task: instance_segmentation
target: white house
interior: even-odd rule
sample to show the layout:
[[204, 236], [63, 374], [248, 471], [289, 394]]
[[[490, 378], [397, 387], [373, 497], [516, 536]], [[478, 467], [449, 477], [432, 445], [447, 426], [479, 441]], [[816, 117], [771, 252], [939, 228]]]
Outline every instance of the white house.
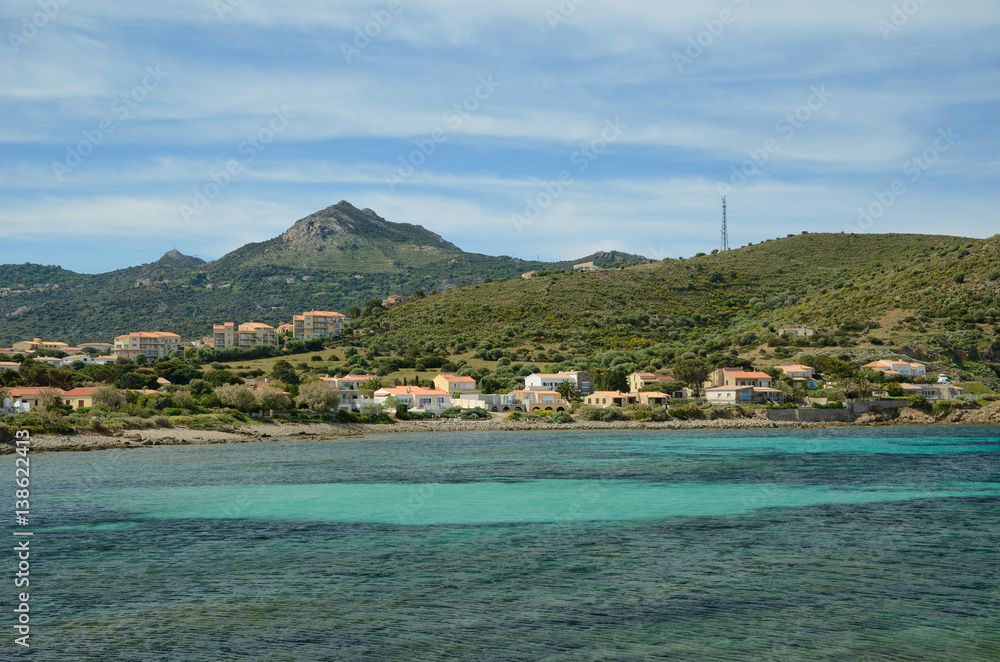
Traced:
[[67, 356], [61, 360], [61, 366], [65, 367], [73, 364], [74, 362], [79, 361], [86, 364], [89, 364], [93, 362], [93, 358], [89, 355], [85, 354], [76, 354], [78, 355]]
[[783, 403], [783, 394], [781, 390], [765, 387], [743, 386], [724, 386], [706, 389], [705, 394], [706, 399], [709, 403], [724, 404], [740, 404], [747, 405], [752, 404]]
[[360, 412], [365, 408], [376, 404], [374, 400], [369, 394], [370, 392], [361, 390], [364, 384], [376, 377], [369, 375], [352, 375], [340, 378], [321, 377], [320, 380], [338, 386], [340, 399], [339, 409], [346, 411], [353, 411]]
[[429, 412], [439, 415], [446, 410], [452, 407], [450, 396], [448, 392], [436, 388], [432, 389], [414, 386], [404, 386], [400, 387], [384, 388], [374, 392], [374, 400], [376, 404], [383, 405], [391, 396], [401, 403], [407, 405], [409, 410]]
[[588, 372], [580, 371], [562, 371], [556, 374], [533, 374], [525, 377], [525, 389], [537, 391], [556, 391], [562, 384], [570, 383], [583, 395], [593, 394], [594, 384], [594, 375]]
[[451, 402], [452, 406], [464, 409], [473, 409], [478, 407], [491, 412], [527, 412], [527, 406], [519, 401], [514, 394], [480, 394], [464, 394], [459, 397], [452, 397]]

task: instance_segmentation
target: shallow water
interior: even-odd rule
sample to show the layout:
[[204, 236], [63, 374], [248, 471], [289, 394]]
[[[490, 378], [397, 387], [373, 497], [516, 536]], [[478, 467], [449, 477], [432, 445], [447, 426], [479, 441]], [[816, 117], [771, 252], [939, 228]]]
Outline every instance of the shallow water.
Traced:
[[[173, 446], [124, 451], [36, 455], [32, 462], [33, 524], [33, 660], [617, 659], [1000, 660], [1000, 432], [995, 428], [894, 428], [802, 431], [485, 433], [391, 436], [346, 443], [283, 442], [224, 446]], [[2, 461], [12, 478], [13, 457]]]

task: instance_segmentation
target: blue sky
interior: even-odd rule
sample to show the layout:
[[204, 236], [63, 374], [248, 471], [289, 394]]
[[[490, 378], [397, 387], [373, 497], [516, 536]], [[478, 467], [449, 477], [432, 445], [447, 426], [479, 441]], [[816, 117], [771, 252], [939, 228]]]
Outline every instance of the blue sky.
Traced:
[[393, 221], [419, 223], [469, 251], [556, 260], [613, 248], [657, 258], [686, 256], [718, 247], [722, 192], [728, 196], [732, 246], [797, 232], [919, 232], [984, 237], [997, 233], [1000, 94], [1000, 3], [983, 0], [847, 0], [821, 3], [745, 0], [688, 3], [639, 0], [508, 0], [502, 3], [397, 0], [282, 3], [262, 0], [178, 0], [168, 3], [125, 3], [106, 0], [7, 0], [0, 9], [4, 38], [0, 53], [0, 263], [40, 262], [93, 273], [155, 260], [171, 247], [212, 260], [245, 243], [275, 237], [301, 217], [345, 199]]

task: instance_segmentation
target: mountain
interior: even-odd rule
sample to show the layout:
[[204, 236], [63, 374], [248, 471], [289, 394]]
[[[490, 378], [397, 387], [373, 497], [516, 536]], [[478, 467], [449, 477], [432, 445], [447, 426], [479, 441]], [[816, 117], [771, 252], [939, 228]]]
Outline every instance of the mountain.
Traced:
[[211, 275], [224, 275], [255, 267], [273, 268], [279, 266], [310, 270], [371, 273], [401, 272], [407, 267], [427, 265], [446, 258], [462, 256], [464, 252], [453, 244], [420, 226], [388, 222], [370, 209], [359, 210], [348, 202], [342, 202], [300, 220], [280, 236], [264, 242], [248, 244], [226, 255], [210, 266]]
[[128, 331], [160, 329], [174, 331], [189, 339], [209, 334], [212, 324], [224, 321], [259, 321], [274, 324], [290, 321], [292, 315], [307, 309], [341, 310], [392, 294], [441, 291], [490, 279], [512, 279], [527, 271], [570, 268], [574, 262], [595, 261], [605, 265], [642, 263], [646, 258], [615, 252], [597, 254], [581, 260], [550, 263], [468, 253], [422, 226], [388, 221], [369, 209], [359, 209], [345, 201], [299, 220], [279, 237], [241, 247], [211, 263], [170, 250], [156, 262], [100, 274], [79, 274], [50, 265], [0, 265], [0, 346], [35, 336], [74, 342], [104, 340]]

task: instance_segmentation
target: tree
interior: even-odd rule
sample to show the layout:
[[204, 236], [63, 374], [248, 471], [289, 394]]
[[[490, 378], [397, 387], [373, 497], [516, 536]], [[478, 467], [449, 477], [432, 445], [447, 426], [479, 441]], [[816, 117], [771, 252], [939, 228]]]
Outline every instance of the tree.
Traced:
[[202, 377], [202, 372], [198, 370], [183, 360], [175, 359], [171, 359], [167, 361], [155, 364], [154, 369], [157, 375], [166, 379], [173, 384], [181, 385], [185, 385], [194, 379]]
[[118, 389], [110, 386], [106, 386], [98, 389], [94, 394], [92, 399], [94, 406], [101, 405], [106, 407], [111, 411], [118, 411], [126, 402], [125, 395]]
[[710, 372], [706, 363], [699, 359], [690, 359], [676, 362], [673, 373], [675, 378], [687, 384], [693, 388], [695, 395], [699, 394], [702, 383], [706, 380]]
[[565, 381], [557, 386], [556, 391], [560, 393], [565, 401], [569, 401], [577, 399], [581, 396], [579, 389], [578, 389], [573, 381]]
[[376, 377], [366, 381], [359, 390], [366, 391], [371, 391], [373, 392], [383, 388], [381, 380]]
[[253, 393], [246, 386], [228, 384], [218, 387], [215, 391], [215, 395], [223, 405], [231, 407], [240, 411], [251, 411], [256, 405], [256, 400]]
[[0, 385], [0, 408], [3, 408], [6, 398], [10, 397], [10, 390], [6, 386]]
[[340, 399], [337, 387], [332, 383], [319, 380], [300, 385], [296, 404], [317, 412], [329, 412], [339, 406]]
[[278, 360], [272, 369], [271, 376], [272, 378], [285, 384], [299, 384], [300, 380], [292, 365], [287, 360]]
[[292, 401], [288, 394], [268, 386], [259, 389], [254, 393], [257, 402], [261, 408], [270, 411], [288, 409], [292, 406]]
[[58, 408], [62, 403], [61, 393], [54, 389], [48, 388], [39, 393], [40, 404], [42, 409], [46, 411], [50, 411]]

